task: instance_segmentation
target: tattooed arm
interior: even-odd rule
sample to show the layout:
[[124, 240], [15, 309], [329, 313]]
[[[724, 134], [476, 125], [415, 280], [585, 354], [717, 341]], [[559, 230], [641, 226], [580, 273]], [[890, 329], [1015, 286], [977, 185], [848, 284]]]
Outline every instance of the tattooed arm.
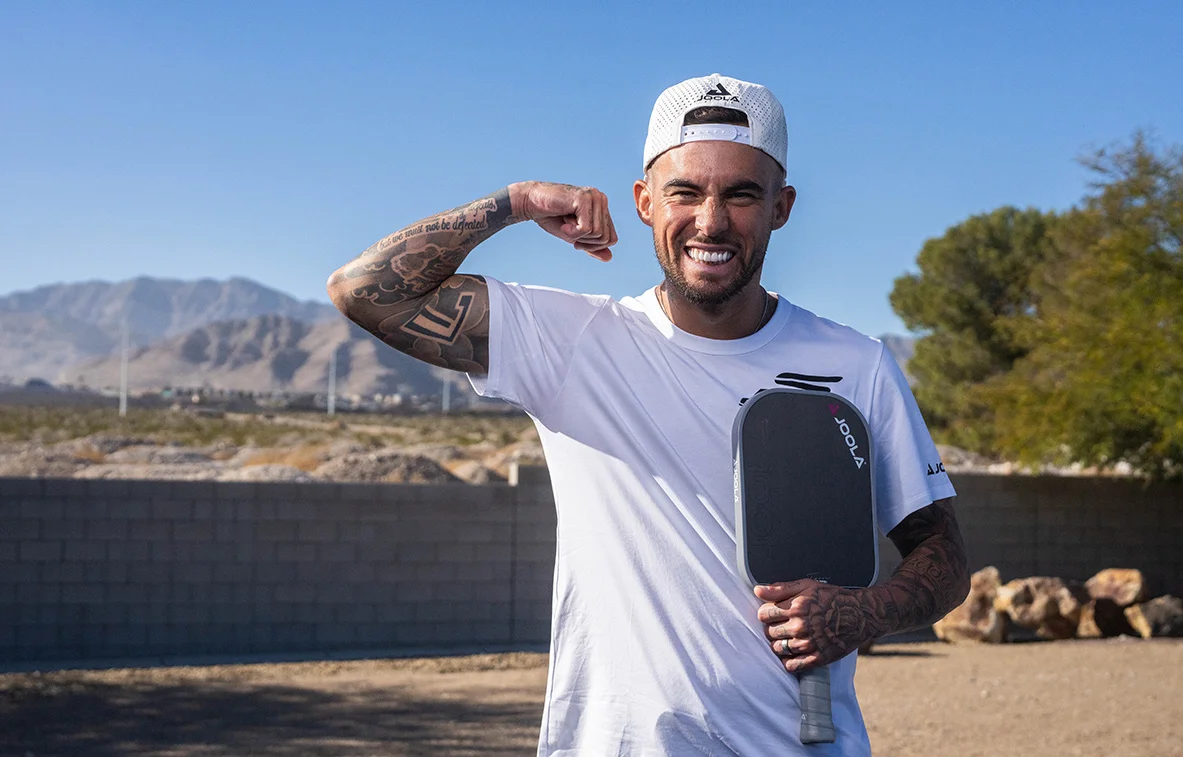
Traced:
[[775, 653], [782, 657], [786, 669], [793, 672], [838, 660], [865, 642], [892, 633], [923, 627], [941, 618], [964, 600], [969, 590], [969, 576], [964, 547], [950, 499], [937, 501], [909, 515], [888, 534], [905, 559], [887, 582], [865, 589], [851, 590], [807, 580], [756, 588], [757, 596], [766, 601], [758, 613]]
[[532, 219], [550, 233], [602, 260], [611, 259], [609, 247], [617, 241], [604, 195], [595, 189], [537, 182], [516, 183], [487, 197], [422, 220], [381, 240], [330, 276], [327, 287], [331, 300], [346, 316], [392, 347], [428, 363], [460, 371], [485, 374], [488, 370], [489, 304], [488, 289], [483, 277], [455, 273], [466, 257], [477, 245], [508, 225]]

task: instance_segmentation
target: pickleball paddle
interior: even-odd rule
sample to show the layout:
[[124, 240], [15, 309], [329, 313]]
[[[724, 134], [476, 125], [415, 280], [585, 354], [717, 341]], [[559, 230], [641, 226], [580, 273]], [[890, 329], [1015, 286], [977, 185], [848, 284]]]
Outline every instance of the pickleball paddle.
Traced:
[[[878, 543], [875, 519], [873, 473], [870, 436], [863, 415], [849, 402], [831, 392], [778, 388], [758, 392], [742, 406], [734, 422], [732, 436], [735, 486], [738, 569], [754, 585], [793, 581], [805, 578], [849, 588], [870, 586], [877, 579]], [[836, 735], [832, 720], [828, 667], [819, 667], [800, 672], [801, 740], [804, 744], [834, 742]]]

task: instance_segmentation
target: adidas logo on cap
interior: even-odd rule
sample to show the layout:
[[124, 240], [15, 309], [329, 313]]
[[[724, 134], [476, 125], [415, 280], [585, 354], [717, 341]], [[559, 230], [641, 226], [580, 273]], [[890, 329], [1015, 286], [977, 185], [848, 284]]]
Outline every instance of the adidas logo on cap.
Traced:
[[720, 82], [713, 87], [708, 89], [706, 93], [699, 98], [699, 101], [712, 101], [735, 102], [739, 102], [738, 96], [732, 95]]

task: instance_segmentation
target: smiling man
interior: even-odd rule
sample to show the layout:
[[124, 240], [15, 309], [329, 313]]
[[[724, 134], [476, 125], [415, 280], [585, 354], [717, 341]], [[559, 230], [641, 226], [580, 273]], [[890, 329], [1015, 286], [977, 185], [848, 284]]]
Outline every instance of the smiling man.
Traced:
[[[380, 241], [329, 277], [329, 295], [344, 313], [388, 345], [432, 364], [467, 372], [478, 393], [515, 403], [535, 419], [551, 470], [558, 523], [550, 668], [539, 755], [863, 755], [871, 750], [853, 689], [855, 649], [866, 640], [931, 623], [961, 602], [969, 588], [964, 553], [950, 501], [954, 491], [945, 473], [927, 474], [937, 454], [901, 372], [880, 342], [810, 313], [760, 286], [760, 276], [771, 233], [788, 222], [796, 194], [786, 183], [787, 133], [782, 106], [765, 87], [716, 74], [683, 82], [660, 94], [651, 117], [641, 179], [634, 186], [636, 213], [650, 227], [665, 280], [637, 297], [615, 299], [501, 282], [456, 271], [477, 244], [511, 223], [531, 221], [575, 248], [608, 262], [617, 237], [604, 194], [591, 188], [527, 181], [411, 225]], [[736, 568], [730, 437], [732, 422], [744, 398], [785, 381], [786, 374], [819, 377], [862, 411], [876, 440], [877, 518], [905, 559], [891, 579], [870, 589], [849, 590], [808, 581], [750, 589]], [[836, 743], [805, 747], [799, 741], [797, 670], [830, 663]]]

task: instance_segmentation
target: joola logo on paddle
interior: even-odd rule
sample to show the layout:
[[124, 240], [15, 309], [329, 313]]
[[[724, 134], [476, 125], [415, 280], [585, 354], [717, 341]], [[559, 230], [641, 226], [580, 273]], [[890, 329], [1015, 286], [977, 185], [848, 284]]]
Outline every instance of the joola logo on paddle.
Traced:
[[699, 101], [718, 101], [739, 102], [738, 96], [731, 95], [721, 83], [710, 89], [703, 95], [699, 99]]
[[[851, 433], [850, 427], [846, 420], [840, 418], [835, 415], [834, 420], [848, 447], [851, 455], [855, 462], [858, 469], [861, 469], [865, 462], [864, 458], [858, 455], [859, 446]], [[835, 413], [839, 406], [835, 405], [830, 405], [831, 412]]]

